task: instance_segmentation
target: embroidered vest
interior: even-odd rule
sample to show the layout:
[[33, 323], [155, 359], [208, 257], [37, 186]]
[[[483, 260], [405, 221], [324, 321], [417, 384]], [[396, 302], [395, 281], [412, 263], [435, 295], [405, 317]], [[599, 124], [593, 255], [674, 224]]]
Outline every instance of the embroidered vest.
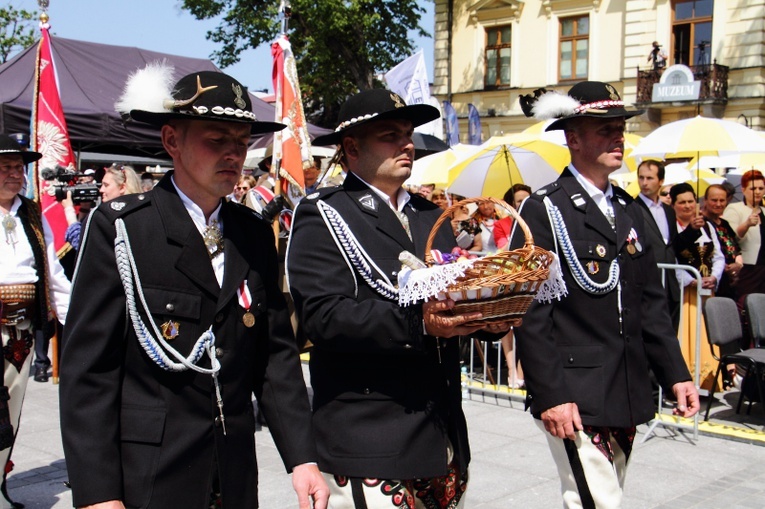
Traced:
[[22, 203], [18, 210], [18, 215], [33, 252], [38, 279], [35, 285], [35, 314], [33, 318], [33, 329], [38, 330], [43, 330], [47, 336], [51, 331], [53, 314], [49, 297], [48, 264], [46, 254], [46, 248], [41, 210], [38, 204], [26, 197], [20, 196]]

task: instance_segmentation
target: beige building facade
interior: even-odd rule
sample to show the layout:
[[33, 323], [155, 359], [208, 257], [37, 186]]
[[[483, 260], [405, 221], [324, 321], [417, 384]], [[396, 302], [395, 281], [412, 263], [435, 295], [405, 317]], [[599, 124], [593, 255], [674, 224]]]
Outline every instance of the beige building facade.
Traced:
[[[619, 91], [625, 101], [648, 111], [628, 122], [628, 131], [643, 135], [668, 122], [697, 115], [731, 120], [765, 131], [765, 0], [435, 0], [434, 63], [433, 93], [440, 99], [451, 101], [459, 117], [461, 141], [466, 142], [468, 105], [472, 103], [480, 113], [484, 140], [493, 135], [518, 132], [536, 122], [523, 115], [517, 98], [541, 87], [565, 92], [578, 81], [589, 80], [609, 82]], [[654, 40], [660, 45], [656, 59], [651, 54]], [[661, 90], [657, 97], [656, 82]]]

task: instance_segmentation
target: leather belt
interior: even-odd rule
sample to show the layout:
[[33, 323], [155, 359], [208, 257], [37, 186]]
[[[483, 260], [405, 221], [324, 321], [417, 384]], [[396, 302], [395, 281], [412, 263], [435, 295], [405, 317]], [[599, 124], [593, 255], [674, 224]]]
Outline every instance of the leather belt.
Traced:
[[14, 284], [12, 285], [0, 285], [0, 324], [10, 326], [14, 326], [31, 317], [33, 313], [35, 298], [35, 284]]

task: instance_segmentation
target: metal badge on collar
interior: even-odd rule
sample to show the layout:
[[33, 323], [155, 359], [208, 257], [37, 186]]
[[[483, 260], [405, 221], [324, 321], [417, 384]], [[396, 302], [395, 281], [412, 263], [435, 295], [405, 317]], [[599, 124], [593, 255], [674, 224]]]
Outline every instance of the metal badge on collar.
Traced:
[[309, 200], [314, 199], [318, 197], [320, 193], [316, 192], [315, 192], [306, 196], [305, 199]]
[[126, 203], [121, 201], [111, 201], [110, 206], [113, 210], [117, 211], [121, 211], [126, 205]]
[[583, 197], [579, 194], [578, 193], [571, 196], [571, 200], [572, 200], [575, 206], [580, 207], [585, 206], [586, 202]]
[[377, 207], [376, 202], [371, 194], [367, 194], [362, 197], [359, 200], [362, 206], [375, 212]]

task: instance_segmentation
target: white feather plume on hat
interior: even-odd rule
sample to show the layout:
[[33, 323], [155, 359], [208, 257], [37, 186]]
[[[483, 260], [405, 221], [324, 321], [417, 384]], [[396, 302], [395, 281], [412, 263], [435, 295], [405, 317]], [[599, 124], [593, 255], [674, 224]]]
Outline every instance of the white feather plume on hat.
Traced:
[[144, 68], [130, 74], [124, 88], [121, 96], [115, 104], [115, 109], [123, 116], [128, 115], [133, 110], [142, 110], [157, 113], [169, 112], [164, 105], [166, 100], [172, 100], [172, 92], [175, 82], [173, 78], [174, 68], [167, 60], [150, 62]]
[[568, 95], [562, 94], [558, 92], [551, 91], [541, 95], [536, 101], [532, 108], [534, 118], [542, 120], [555, 119], [570, 116], [575, 113], [575, 109], [581, 105], [580, 102]]

